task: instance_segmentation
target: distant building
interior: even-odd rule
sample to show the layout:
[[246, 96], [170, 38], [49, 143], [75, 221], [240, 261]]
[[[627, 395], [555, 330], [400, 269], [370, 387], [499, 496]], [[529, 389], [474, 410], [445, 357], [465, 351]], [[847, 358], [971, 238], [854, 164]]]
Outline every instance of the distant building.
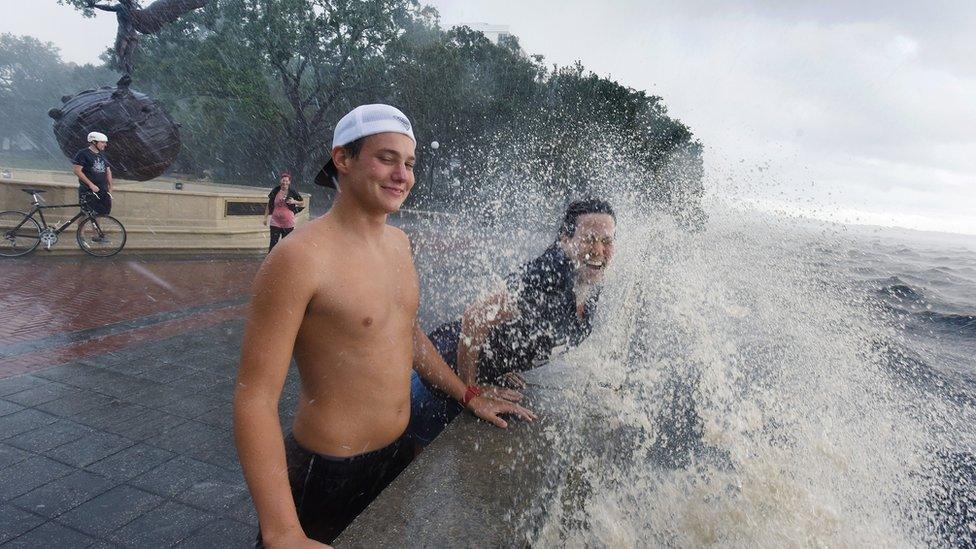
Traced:
[[505, 25], [497, 25], [480, 22], [468, 22], [466, 23], [460, 23], [461, 26], [466, 26], [474, 30], [482, 33], [490, 40], [497, 45], [501, 39], [511, 36], [509, 26]]

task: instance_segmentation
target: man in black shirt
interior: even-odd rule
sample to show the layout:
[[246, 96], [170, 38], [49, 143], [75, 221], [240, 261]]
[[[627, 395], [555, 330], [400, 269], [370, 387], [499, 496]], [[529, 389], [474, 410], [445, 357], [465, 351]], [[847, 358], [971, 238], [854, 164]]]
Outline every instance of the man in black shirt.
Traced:
[[111, 210], [111, 194], [113, 183], [111, 168], [106, 157], [103, 153], [107, 146], [108, 140], [107, 136], [99, 132], [90, 132], [88, 136], [89, 147], [79, 150], [73, 160], [74, 166], [73, 170], [79, 181], [79, 201], [82, 205], [90, 208], [100, 214], [109, 214]]
[[[573, 202], [568, 207], [556, 241], [538, 257], [526, 263], [507, 277], [505, 287], [469, 306], [460, 319], [438, 326], [428, 335], [440, 354], [466, 384], [486, 384], [485, 389], [502, 398], [521, 398], [518, 393], [495, 387], [502, 384], [516, 389], [525, 386], [520, 373], [545, 363], [557, 349], [577, 346], [590, 334], [592, 318], [599, 298], [599, 289], [614, 251], [615, 215], [611, 206], [603, 200], [592, 198]], [[410, 425], [407, 431], [418, 445], [425, 446], [461, 411], [460, 406], [423, 382], [418, 376], [413, 375]]]

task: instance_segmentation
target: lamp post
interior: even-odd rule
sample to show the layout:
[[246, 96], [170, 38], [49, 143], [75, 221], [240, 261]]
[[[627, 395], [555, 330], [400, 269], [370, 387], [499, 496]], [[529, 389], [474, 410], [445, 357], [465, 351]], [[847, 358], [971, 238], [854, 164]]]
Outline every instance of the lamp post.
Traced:
[[432, 197], [434, 195], [435, 187], [434, 170], [434, 166], [436, 155], [436, 151], [441, 147], [438, 141], [435, 140], [430, 143], [431, 155], [429, 166], [429, 175], [428, 179], [430, 184]]

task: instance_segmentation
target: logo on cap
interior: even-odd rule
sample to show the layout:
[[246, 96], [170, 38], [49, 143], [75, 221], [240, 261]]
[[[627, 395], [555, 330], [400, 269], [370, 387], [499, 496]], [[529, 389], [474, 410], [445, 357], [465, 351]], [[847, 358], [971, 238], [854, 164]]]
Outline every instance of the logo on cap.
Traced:
[[401, 123], [405, 130], [409, 131], [411, 130], [411, 126], [409, 121], [404, 117], [399, 116], [394, 114], [394, 118]]

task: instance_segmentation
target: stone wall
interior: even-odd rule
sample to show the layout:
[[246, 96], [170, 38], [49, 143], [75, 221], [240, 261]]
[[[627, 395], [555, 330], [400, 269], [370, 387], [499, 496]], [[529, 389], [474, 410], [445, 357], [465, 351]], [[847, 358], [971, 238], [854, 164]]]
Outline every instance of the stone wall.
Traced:
[[[160, 178], [147, 182], [136, 182], [116, 179], [114, 183], [112, 216], [118, 218], [126, 228], [128, 237], [126, 250], [167, 251], [259, 251], [267, 248], [269, 229], [262, 224], [264, 207], [270, 187], [265, 188], [183, 181], [170, 178]], [[0, 210], [30, 211], [30, 196], [20, 191], [29, 187], [47, 191], [41, 196], [47, 205], [77, 204], [77, 179], [69, 172], [17, 169], [0, 167]], [[79, 210], [75, 207], [43, 211], [48, 224], [55, 224], [70, 218]], [[73, 230], [69, 227], [53, 250], [80, 252], [75, 243]], [[298, 224], [309, 221], [309, 207], [298, 215]], [[307, 207], [311, 201], [311, 195], [303, 193]], [[234, 211], [252, 211], [243, 215], [232, 215]]]

